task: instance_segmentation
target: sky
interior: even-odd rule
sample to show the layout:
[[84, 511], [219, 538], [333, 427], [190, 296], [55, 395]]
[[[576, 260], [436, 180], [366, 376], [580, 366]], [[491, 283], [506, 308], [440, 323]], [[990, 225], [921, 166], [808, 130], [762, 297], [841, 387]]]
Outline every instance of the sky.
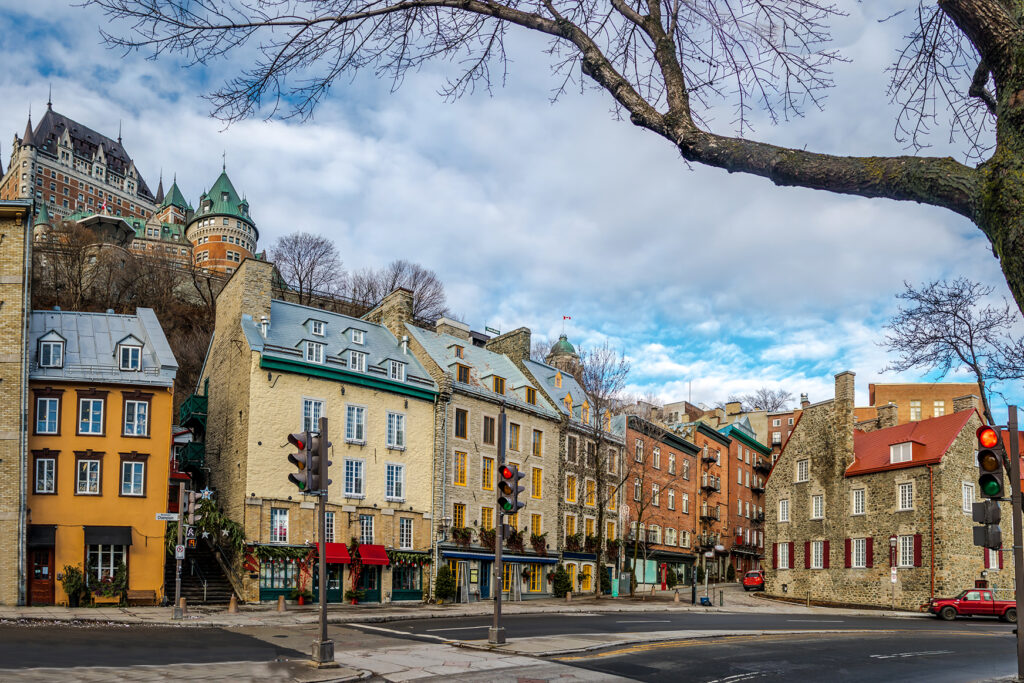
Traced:
[[[867, 405], [868, 383], [929, 380], [921, 374], [882, 372], [891, 360], [879, 344], [904, 284], [964, 276], [994, 286], [996, 298], [1011, 296], [985, 237], [969, 221], [939, 208], [774, 186], [767, 180], [686, 164], [668, 142], [615, 117], [605, 92], [575, 90], [553, 103], [550, 94], [557, 85], [537, 37], [515, 33], [508, 39], [512, 60], [506, 84], [447, 103], [438, 94], [452, 65], [431, 63], [408, 75], [397, 92], [368, 72], [337, 82], [310, 121], [252, 119], [226, 126], [210, 117], [210, 103], [200, 97], [245, 66], [245, 54], [193, 68], [170, 56], [152, 60], [107, 49], [98, 30], [109, 23], [94, 7], [73, 7], [56, 0], [39, 0], [14, 7], [0, 5], [0, 18], [8, 27], [0, 43], [0, 155], [6, 169], [12, 136], [22, 134], [30, 106], [37, 123], [52, 87], [53, 109], [113, 138], [120, 124], [124, 145], [151, 188], [175, 178], [192, 205], [218, 176], [223, 158], [235, 187], [249, 199], [263, 249], [280, 236], [301, 229], [332, 238], [350, 272], [406, 257], [436, 271], [445, 283], [451, 311], [476, 329], [529, 327], [536, 338], [554, 341], [563, 330], [576, 345], [612, 344], [631, 359], [631, 392], [709, 404], [765, 386], [824, 400], [833, 397], [833, 375], [846, 369], [856, 372], [858, 405]], [[907, 154], [893, 134], [897, 110], [886, 97], [887, 71], [901, 43], [903, 24], [877, 21], [905, 3], [847, 3], [848, 15], [833, 22], [834, 45], [850, 61], [834, 66], [834, 87], [823, 108], [775, 125], [755, 114], [753, 138], [835, 154]], [[1022, 387], [1002, 385], [992, 404], [998, 421], [1005, 417], [1005, 402], [1024, 402]], [[734, 135], [728, 110], [710, 112], [713, 132]], [[928, 154], [964, 155], [938, 131]]]

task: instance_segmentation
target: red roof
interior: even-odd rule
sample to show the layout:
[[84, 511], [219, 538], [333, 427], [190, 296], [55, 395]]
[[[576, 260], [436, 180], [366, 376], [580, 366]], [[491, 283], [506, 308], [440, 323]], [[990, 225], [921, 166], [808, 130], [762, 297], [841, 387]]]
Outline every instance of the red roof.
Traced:
[[[347, 546], [341, 543], [325, 543], [325, 549], [326, 563], [331, 564], [349, 564], [351, 561]], [[319, 544], [314, 544], [318, 552], [319, 550]]]
[[[883, 471], [900, 469], [938, 463], [976, 411], [971, 409], [947, 415], [913, 422], [869, 432], [854, 430], [854, 461], [846, 470], [846, 476], [853, 476]], [[913, 448], [912, 460], [906, 462], [890, 463], [890, 445], [912, 442], [919, 446]]]
[[358, 546], [358, 552], [361, 563], [365, 565], [388, 565], [389, 561], [386, 551], [385, 546], [379, 545], [362, 544]]

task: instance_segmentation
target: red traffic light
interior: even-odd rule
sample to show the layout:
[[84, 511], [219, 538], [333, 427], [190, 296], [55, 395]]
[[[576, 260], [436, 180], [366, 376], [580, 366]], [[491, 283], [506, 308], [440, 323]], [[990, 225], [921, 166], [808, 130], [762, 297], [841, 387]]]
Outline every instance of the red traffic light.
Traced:
[[999, 442], [999, 436], [996, 430], [990, 426], [981, 426], [976, 433], [977, 439], [980, 445], [986, 448], [994, 448]]
[[305, 433], [293, 433], [288, 435], [288, 442], [295, 446], [300, 450], [305, 450], [306, 446], [305, 440], [306, 438]]
[[511, 479], [514, 475], [513, 470], [506, 465], [504, 465], [499, 468], [499, 473], [501, 477], [505, 479]]

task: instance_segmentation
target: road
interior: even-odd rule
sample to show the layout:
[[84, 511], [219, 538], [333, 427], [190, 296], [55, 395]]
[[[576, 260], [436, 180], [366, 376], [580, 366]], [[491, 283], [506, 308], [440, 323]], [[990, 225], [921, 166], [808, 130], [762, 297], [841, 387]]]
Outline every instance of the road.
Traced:
[[[505, 619], [509, 640], [539, 640], [576, 634], [658, 634], [659, 641], [612, 646], [596, 651], [537, 659], [454, 647], [439, 641], [484, 639], [488, 618], [427, 619], [361, 627], [331, 626], [330, 635], [336, 642], [338, 660], [345, 666], [371, 670], [386, 680], [444, 678], [450, 681], [555, 680], [622, 680], [736, 683], [743, 681], [862, 681], [871, 679], [909, 681], [968, 681], [1010, 674], [1016, 669], [1011, 626], [993, 620], [965, 619], [947, 623], [936, 619], [784, 614], [654, 613], [513, 615]], [[183, 663], [263, 662], [304, 659], [317, 629], [313, 626], [219, 628], [34, 625], [0, 624], [0, 680], [19, 680], [42, 667], [66, 669], [66, 679], [86, 680], [83, 667], [176, 665]], [[682, 634], [695, 631], [723, 633], [717, 638], [694, 638]], [[735, 635], [753, 629], [772, 632], [763, 636]]]

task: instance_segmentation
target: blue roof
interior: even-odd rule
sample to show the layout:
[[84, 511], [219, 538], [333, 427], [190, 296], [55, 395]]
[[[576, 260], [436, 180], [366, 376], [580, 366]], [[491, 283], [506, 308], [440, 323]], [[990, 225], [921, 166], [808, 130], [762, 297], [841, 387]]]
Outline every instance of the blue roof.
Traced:
[[[267, 339], [263, 338], [259, 325], [250, 315], [242, 315], [242, 328], [251, 349], [260, 351], [265, 359], [274, 359], [348, 373], [399, 387], [412, 387], [421, 391], [436, 392], [437, 385], [412, 353], [403, 352], [401, 342], [384, 326], [356, 318], [284, 301], [272, 300]], [[305, 344], [308, 340], [324, 345], [323, 364], [305, 360]], [[366, 371], [349, 370], [349, 351], [356, 351], [366, 354]], [[405, 381], [389, 379], [390, 360], [405, 363]], [[312, 334], [312, 320], [324, 323], [324, 336]], [[352, 341], [352, 329], [364, 332], [362, 344]]]
[[[531, 410], [551, 418], [558, 418], [558, 414], [539, 398], [536, 404], [526, 403], [526, 387], [537, 388], [508, 357], [474, 345], [470, 342], [454, 336], [427, 330], [406, 324], [407, 329], [441, 370], [453, 374], [453, 388], [464, 393], [474, 394], [486, 399], [500, 400], [493, 390], [493, 377], [503, 377], [505, 382], [504, 400], [521, 410]], [[462, 364], [470, 367], [470, 380], [469, 384], [457, 382], [456, 364]], [[458, 359], [455, 355], [455, 346], [462, 347], [463, 357]]]
[[[173, 386], [178, 366], [163, 331], [153, 310], [148, 308], [138, 308], [135, 315], [121, 315], [110, 313], [91, 313], [64, 311], [32, 311], [28, 338], [31, 360], [29, 377], [33, 380], [58, 380], [74, 382], [95, 382]], [[39, 340], [42, 338], [65, 341], [63, 368], [39, 368]], [[126, 343], [142, 343], [141, 371], [120, 371], [117, 344], [133, 336], [136, 341], [128, 339]]]
[[[526, 359], [524, 364], [543, 389], [552, 399], [557, 409], [565, 416], [569, 413], [564, 401], [566, 396], [571, 396], [573, 409], [571, 419], [582, 422], [582, 406], [585, 400], [589, 403], [589, 399], [581, 386], [572, 375], [562, 371], [548, 364]], [[562, 377], [561, 387], [556, 386], [556, 377], [560, 372]], [[597, 416], [591, 415], [591, 424]]]

